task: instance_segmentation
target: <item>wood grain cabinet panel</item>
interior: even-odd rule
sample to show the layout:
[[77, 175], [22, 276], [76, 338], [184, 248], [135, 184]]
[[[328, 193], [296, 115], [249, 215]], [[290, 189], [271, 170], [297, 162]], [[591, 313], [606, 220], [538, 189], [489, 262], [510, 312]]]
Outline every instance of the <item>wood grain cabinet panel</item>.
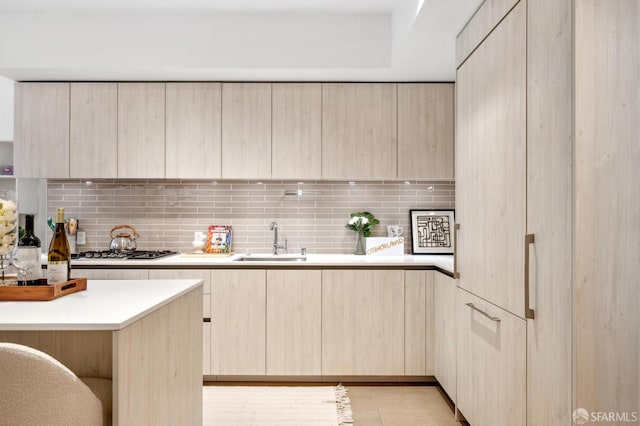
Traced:
[[165, 83], [118, 83], [118, 178], [165, 178]]
[[69, 83], [16, 83], [15, 88], [15, 132], [14, 151], [15, 169], [14, 173], [16, 177], [46, 178], [69, 178], [69, 128], [70, 88]]
[[117, 178], [118, 124], [117, 119], [118, 97], [118, 87], [116, 83], [70, 83], [70, 154], [70, 178]]
[[404, 314], [405, 324], [405, 376], [420, 376], [433, 375], [434, 343], [434, 271], [405, 271], [405, 310]]
[[[461, 289], [457, 289], [457, 307], [456, 305], [457, 327], [457, 407], [473, 426], [525, 426], [526, 419], [526, 321], [507, 312]], [[467, 304], [472, 303], [475, 310]]]
[[434, 375], [451, 400], [456, 402], [456, 381], [457, 379], [456, 370], [456, 280], [436, 271], [435, 275], [434, 294]]
[[271, 83], [222, 83], [222, 178], [248, 179], [255, 178], [271, 178]]
[[322, 375], [404, 375], [404, 271], [398, 270], [323, 270], [322, 277]]
[[212, 310], [211, 329], [211, 375], [265, 375], [265, 370], [266, 285], [266, 270], [216, 270], [212, 272], [211, 305]]
[[149, 269], [117, 269], [113, 268], [103, 269], [77, 269], [71, 268], [71, 277], [76, 278], [83, 277], [92, 280], [110, 280], [133, 279], [142, 279], [146, 280], [149, 279]]
[[524, 270], [523, 251], [526, 228], [526, 36], [526, 4], [520, 3], [489, 36], [457, 71], [457, 106], [458, 110], [456, 149], [456, 221], [460, 224], [457, 251], [461, 287], [517, 315], [524, 317]]
[[221, 83], [166, 83], [166, 178], [221, 178]]
[[398, 179], [454, 179], [454, 85], [446, 83], [398, 83]]
[[396, 84], [388, 83], [323, 83], [322, 88], [322, 179], [397, 179], [397, 103]]
[[211, 322], [204, 322], [204, 319], [211, 319], [211, 297], [210, 293], [211, 289], [211, 270], [189, 269], [178, 269], [174, 270], [166, 269], [151, 269], [149, 272], [149, 279], [200, 279], [204, 280], [202, 301], [203, 309], [203, 354], [202, 358], [203, 368], [203, 375], [211, 375]]
[[321, 270], [268, 270], [267, 275], [267, 306], [266, 335], [266, 375], [321, 375]]
[[272, 135], [272, 177], [282, 179], [320, 179], [322, 174], [321, 166], [322, 154], [322, 85], [318, 83], [273, 83], [272, 88], [272, 106], [273, 110]]

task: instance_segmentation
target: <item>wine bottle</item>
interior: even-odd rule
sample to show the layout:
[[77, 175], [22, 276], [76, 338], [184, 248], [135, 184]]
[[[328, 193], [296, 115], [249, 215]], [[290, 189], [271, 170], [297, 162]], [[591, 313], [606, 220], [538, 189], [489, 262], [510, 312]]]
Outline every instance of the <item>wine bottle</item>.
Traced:
[[64, 220], [64, 208], [57, 208], [57, 214], [56, 227], [50, 244], [48, 253], [47, 276], [47, 281], [49, 285], [69, 280], [71, 258], [69, 242], [66, 236]]
[[[41, 241], [34, 233], [34, 215], [25, 215], [25, 234], [18, 242], [18, 247], [35, 247], [39, 249], [41, 248]], [[24, 285], [40, 285], [41, 268], [39, 262], [36, 268], [29, 270], [26, 276], [26, 281], [19, 284]]]

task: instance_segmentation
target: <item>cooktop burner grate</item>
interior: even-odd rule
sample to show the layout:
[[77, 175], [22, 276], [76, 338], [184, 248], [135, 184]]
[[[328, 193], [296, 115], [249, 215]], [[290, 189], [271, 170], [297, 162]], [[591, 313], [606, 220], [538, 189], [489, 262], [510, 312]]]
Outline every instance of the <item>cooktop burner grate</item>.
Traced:
[[84, 259], [89, 260], [107, 260], [111, 259], [118, 260], [145, 260], [156, 259], [176, 254], [176, 251], [166, 250], [138, 250], [126, 253], [118, 253], [107, 250], [102, 251], [87, 251], [78, 253], [75, 258], [82, 260]]

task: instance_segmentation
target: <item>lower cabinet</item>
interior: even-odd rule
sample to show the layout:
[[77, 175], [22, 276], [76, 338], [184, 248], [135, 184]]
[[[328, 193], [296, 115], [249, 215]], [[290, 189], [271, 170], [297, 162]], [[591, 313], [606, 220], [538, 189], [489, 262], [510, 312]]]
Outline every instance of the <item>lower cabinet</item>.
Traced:
[[457, 407], [472, 426], [517, 426], [526, 424], [526, 321], [486, 301], [458, 288], [456, 305], [457, 327]]
[[107, 269], [71, 269], [71, 277], [76, 278], [85, 277], [89, 279], [96, 280], [132, 279], [148, 279], [150, 270], [144, 269], [116, 269], [111, 268]]
[[434, 299], [434, 340], [434, 359], [433, 363], [434, 369], [434, 375], [451, 400], [456, 403], [456, 305], [456, 280], [439, 272], [435, 272]]
[[322, 270], [322, 375], [404, 375], [404, 270]]
[[203, 289], [203, 375], [211, 375], [211, 294], [211, 270], [185, 269], [174, 270], [172, 269], [153, 269], [149, 271], [149, 279], [200, 279], [204, 280]]
[[265, 357], [266, 299], [266, 270], [245, 270], [238, 269], [234, 270], [212, 270], [211, 301], [211, 371], [211, 375], [262, 375], [266, 374]]
[[321, 375], [321, 280], [322, 272], [318, 270], [267, 270], [266, 308], [266, 375]]
[[434, 356], [434, 276], [440, 274], [433, 271], [404, 271], [404, 320], [405, 326], [404, 361], [404, 374], [408, 376], [430, 376], [435, 374], [433, 366]]

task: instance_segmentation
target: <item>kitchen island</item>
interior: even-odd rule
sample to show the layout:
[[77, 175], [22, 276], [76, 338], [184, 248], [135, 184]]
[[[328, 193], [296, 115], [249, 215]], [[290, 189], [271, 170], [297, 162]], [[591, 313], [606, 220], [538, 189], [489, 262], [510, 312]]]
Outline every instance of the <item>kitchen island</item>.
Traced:
[[47, 302], [0, 302], [0, 341], [14, 342], [37, 348], [59, 360], [79, 376], [109, 378], [113, 380], [113, 425], [152, 424], [157, 425], [202, 424], [202, 279], [157, 280], [118, 280], [88, 281], [87, 290]]

